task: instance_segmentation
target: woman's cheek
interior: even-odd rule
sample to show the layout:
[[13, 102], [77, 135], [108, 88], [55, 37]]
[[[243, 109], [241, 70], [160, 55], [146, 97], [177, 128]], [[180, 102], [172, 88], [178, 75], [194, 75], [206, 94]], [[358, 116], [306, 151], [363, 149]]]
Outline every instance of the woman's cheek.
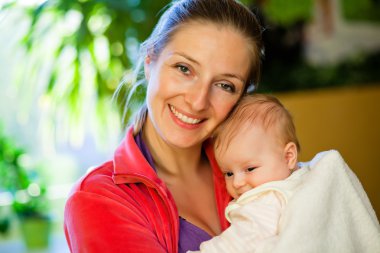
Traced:
[[218, 90], [214, 90], [213, 94], [213, 98], [212, 101], [214, 109], [217, 113], [219, 115], [218, 118], [220, 118], [220, 122], [224, 120], [238, 101], [239, 97], [237, 94], [232, 94], [227, 92], [220, 89]]

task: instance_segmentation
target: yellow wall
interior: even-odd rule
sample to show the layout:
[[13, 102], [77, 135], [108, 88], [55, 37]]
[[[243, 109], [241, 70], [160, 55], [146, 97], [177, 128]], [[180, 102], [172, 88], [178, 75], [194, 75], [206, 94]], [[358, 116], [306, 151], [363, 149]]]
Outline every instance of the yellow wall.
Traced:
[[363, 185], [377, 214], [380, 218], [380, 85], [373, 85], [373, 86], [338, 88], [290, 93], [275, 94], [291, 112], [294, 118], [301, 147], [300, 161], [306, 161], [311, 159], [318, 152], [331, 149], [335, 149], [340, 152], [348, 165], [356, 174]]

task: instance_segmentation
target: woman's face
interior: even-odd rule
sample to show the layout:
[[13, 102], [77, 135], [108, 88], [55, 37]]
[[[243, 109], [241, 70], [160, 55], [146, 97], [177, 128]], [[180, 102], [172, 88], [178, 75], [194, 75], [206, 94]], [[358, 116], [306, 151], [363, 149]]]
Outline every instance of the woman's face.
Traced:
[[147, 57], [145, 63], [145, 71], [148, 82], [147, 96], [148, 116], [145, 129], [148, 135], [157, 135], [170, 145], [182, 148], [186, 148], [201, 144], [226, 117], [243, 92], [249, 74], [251, 53], [248, 42], [241, 34], [229, 27], [206, 23], [193, 22], [183, 25], [175, 34], [157, 58]]

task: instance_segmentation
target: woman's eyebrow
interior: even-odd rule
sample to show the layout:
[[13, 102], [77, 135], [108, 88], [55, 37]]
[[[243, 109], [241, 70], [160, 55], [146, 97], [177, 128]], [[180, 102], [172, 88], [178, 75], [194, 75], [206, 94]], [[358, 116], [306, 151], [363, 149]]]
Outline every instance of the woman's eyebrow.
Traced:
[[225, 73], [227, 74], [223, 74], [221, 75], [226, 77], [233, 78], [240, 80], [242, 83], [246, 83], [245, 82], [244, 78], [238, 75], [230, 73]]
[[182, 52], [174, 52], [173, 55], [178, 55], [184, 58], [185, 58], [190, 61], [198, 65], [200, 65], [200, 63], [196, 60], [186, 54]]

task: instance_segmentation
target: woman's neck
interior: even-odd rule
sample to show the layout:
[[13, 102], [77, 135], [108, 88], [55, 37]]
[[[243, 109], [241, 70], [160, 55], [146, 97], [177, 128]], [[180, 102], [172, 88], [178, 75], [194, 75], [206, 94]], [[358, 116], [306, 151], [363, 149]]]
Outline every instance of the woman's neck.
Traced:
[[195, 146], [187, 148], [180, 148], [169, 144], [163, 140], [161, 136], [157, 132], [152, 124], [147, 120], [143, 128], [142, 137], [150, 152], [152, 156], [157, 170], [159, 174], [164, 174], [168, 176], [179, 177], [185, 177], [190, 173], [195, 173], [202, 167], [201, 164], [205, 161], [202, 157], [202, 144]]

